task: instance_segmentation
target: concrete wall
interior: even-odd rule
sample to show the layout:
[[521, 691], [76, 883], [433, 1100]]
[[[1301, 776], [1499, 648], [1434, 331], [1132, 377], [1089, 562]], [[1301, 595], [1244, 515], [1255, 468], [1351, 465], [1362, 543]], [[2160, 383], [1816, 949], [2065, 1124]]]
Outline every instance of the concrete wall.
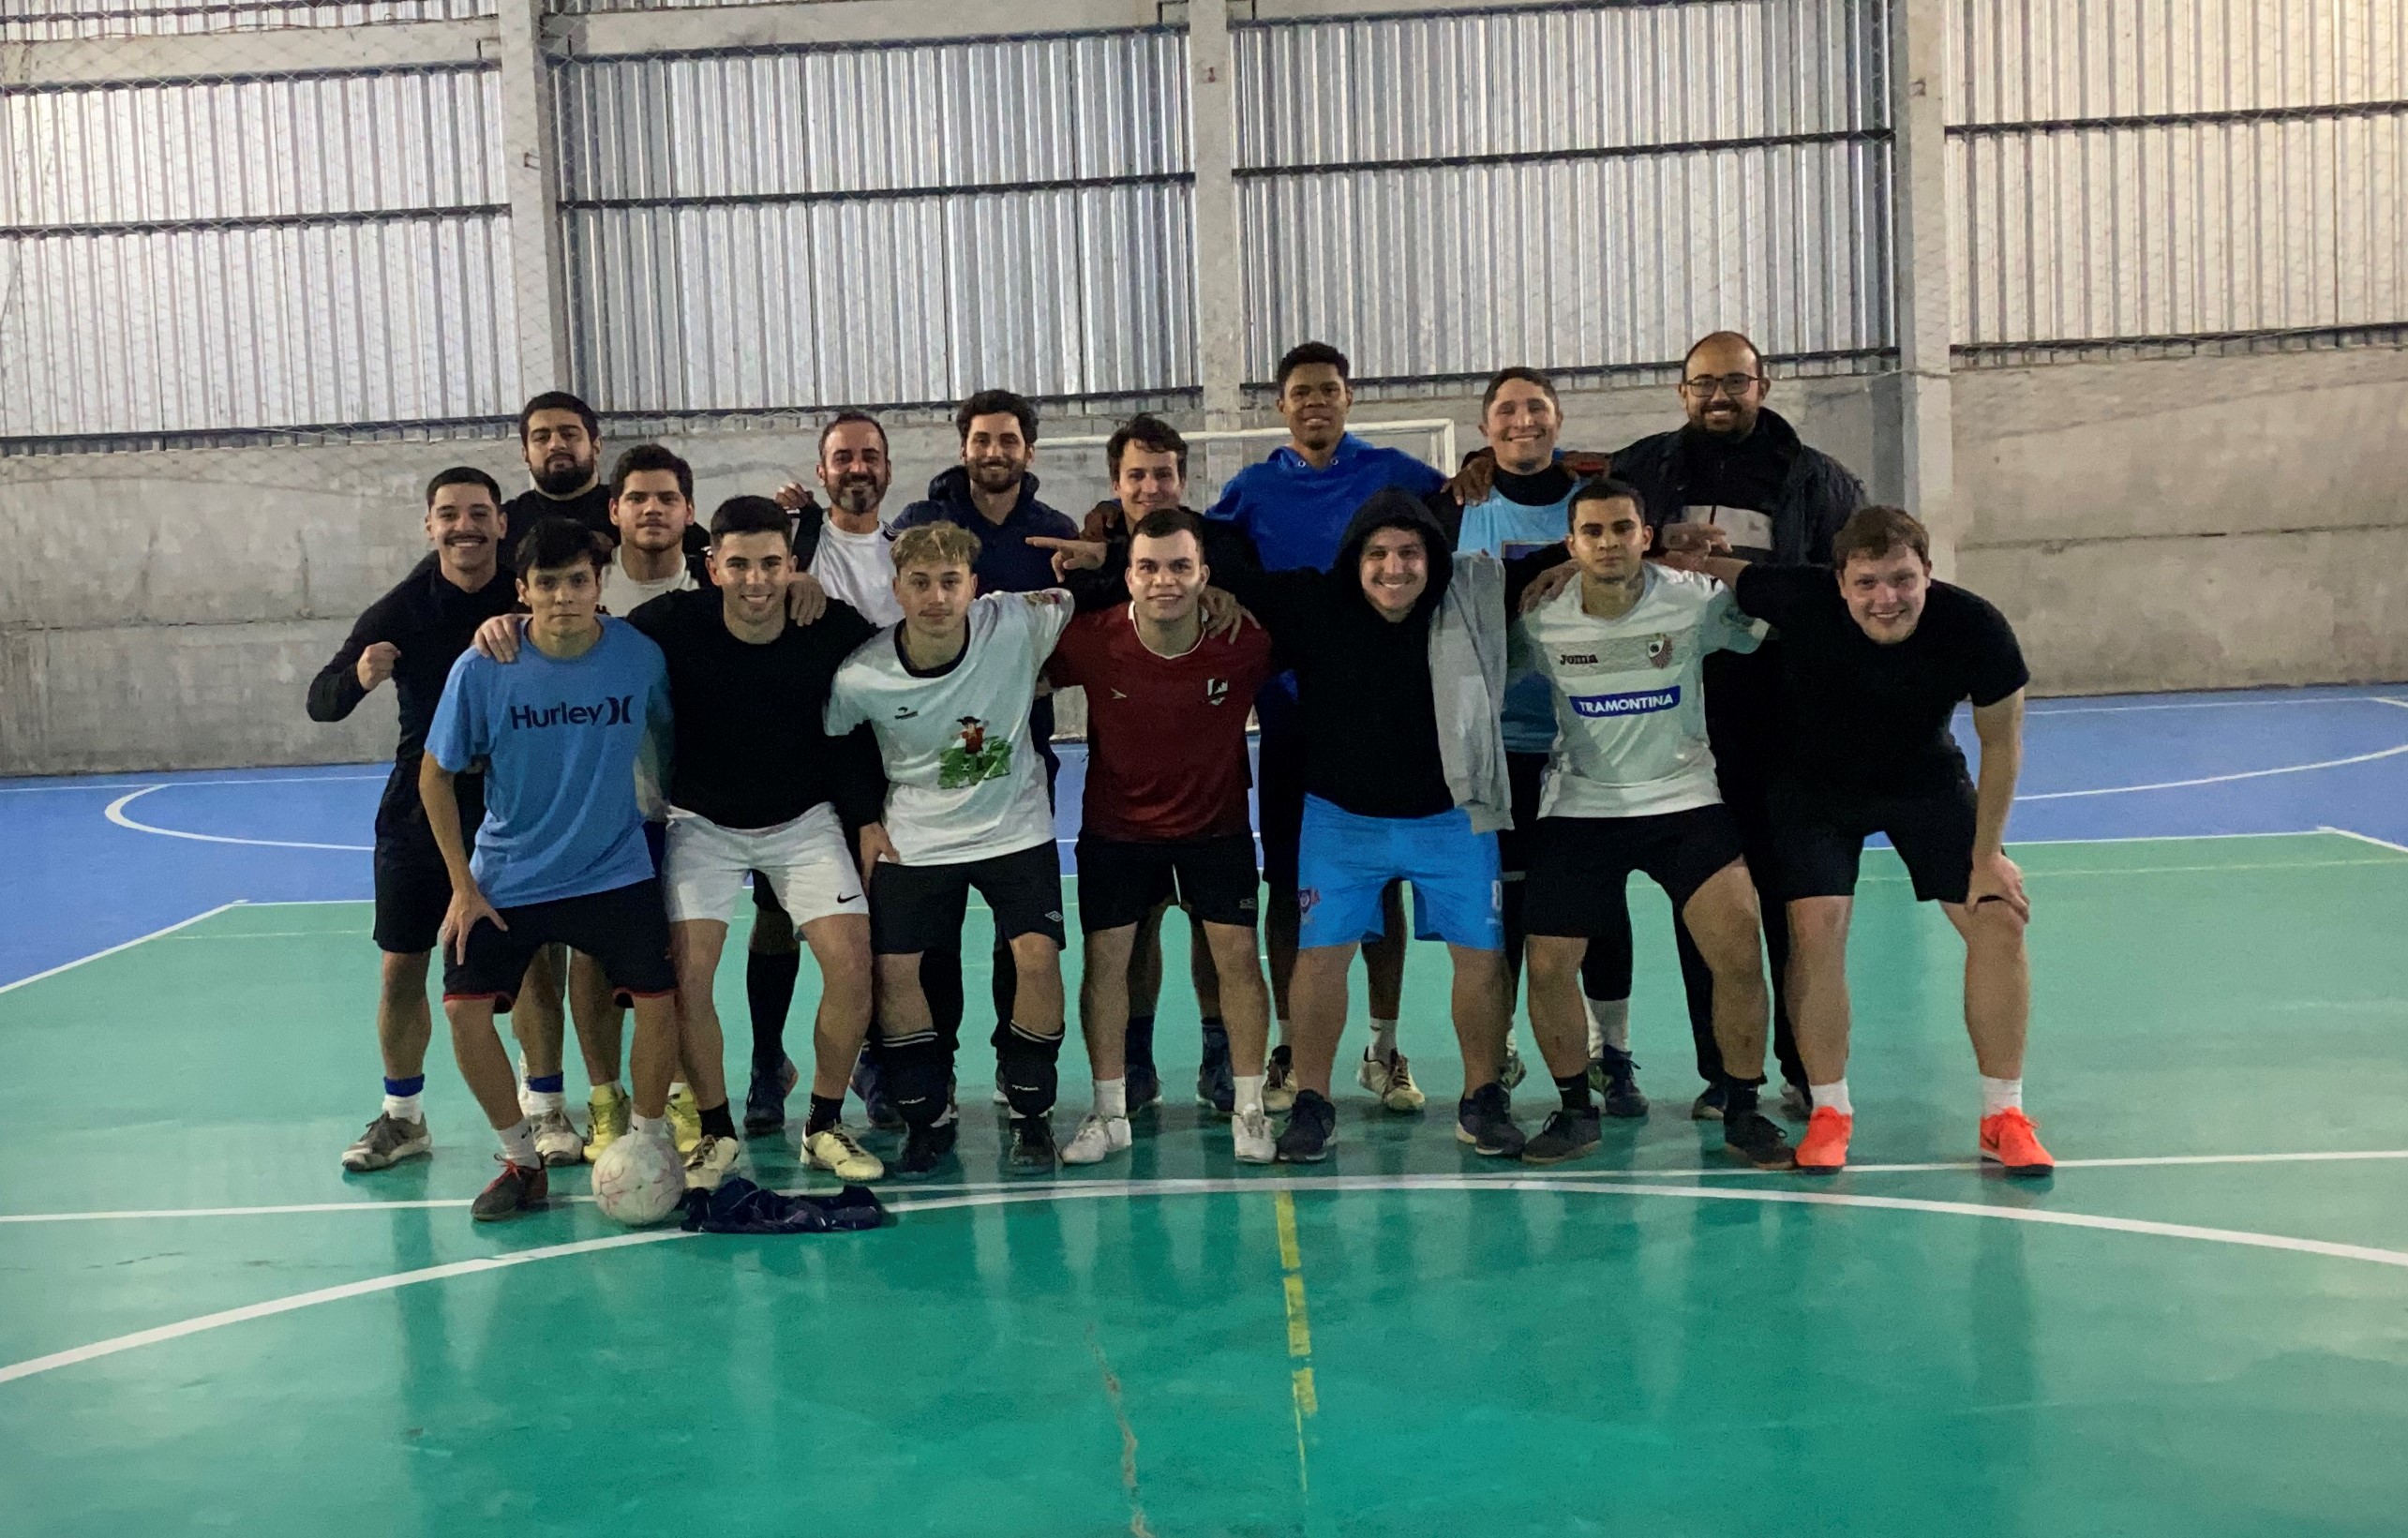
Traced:
[[1953, 376], [1957, 498], [1968, 520], [1959, 546], [1959, 580], [1997, 601], [2016, 623], [2041, 688], [2060, 694], [2408, 679], [2408, 350], [2385, 348], [1965, 371]]
[[[2042, 692], [2069, 693], [2408, 679], [2408, 350], [2374, 349], [2306, 354], [2059, 366], [1954, 375], [1962, 579], [1999, 603], [2020, 626]], [[382, 691], [340, 727], [308, 722], [302, 694], [353, 618], [422, 554], [421, 485], [441, 466], [474, 462], [513, 488], [524, 482], [511, 443], [484, 441], [0, 459], [0, 524], [18, 558], [0, 569], [0, 774], [376, 760], [392, 749], [392, 705]], [[1877, 497], [1898, 494], [1892, 379], [1781, 381], [1772, 400], [1810, 440], [1858, 469]], [[696, 464], [699, 501], [770, 487], [808, 468], [815, 434], [790, 429], [696, 433], [671, 440]], [[1567, 444], [1608, 449], [1679, 420], [1669, 384], [1567, 394]], [[1048, 500], [1076, 515], [1104, 489], [1099, 449], [1044, 449], [1045, 440], [1110, 430], [1111, 420], [1048, 420], [1037, 464]], [[896, 426], [894, 512], [955, 455], [947, 424]], [[1475, 396], [1367, 402], [1357, 423], [1445, 416], [1474, 444]]]

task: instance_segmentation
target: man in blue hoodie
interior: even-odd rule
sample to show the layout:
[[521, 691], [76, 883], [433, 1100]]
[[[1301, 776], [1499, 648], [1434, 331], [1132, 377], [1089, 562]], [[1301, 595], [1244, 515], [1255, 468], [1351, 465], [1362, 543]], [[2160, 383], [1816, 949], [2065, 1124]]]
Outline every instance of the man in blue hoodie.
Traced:
[[[1445, 483], [1442, 473], [1401, 451], [1371, 444], [1345, 430], [1353, 400], [1349, 360], [1326, 342], [1304, 342], [1286, 353], [1277, 370], [1278, 408], [1291, 431], [1291, 441], [1231, 479], [1207, 515], [1232, 524], [1249, 539], [1264, 571], [1327, 570], [1335, 563], [1354, 516], [1375, 493], [1391, 487], [1423, 499]], [[1283, 674], [1256, 697], [1261, 728], [1257, 795], [1266, 887], [1265, 928], [1281, 1038], [1267, 1068], [1266, 1109], [1287, 1109], [1295, 1095], [1290, 1032], [1289, 993], [1299, 934], [1298, 856], [1305, 804], [1304, 741], [1294, 677]], [[1363, 945], [1375, 1037], [1357, 1070], [1358, 1081], [1397, 1112], [1417, 1111], [1425, 1100], [1396, 1041], [1406, 940], [1400, 896], [1393, 884], [1383, 896], [1383, 933]]]
[[[909, 504], [890, 527], [895, 535], [916, 526], [950, 522], [975, 533], [980, 549], [973, 568], [980, 592], [1028, 592], [1055, 587], [1052, 548], [1029, 545], [1029, 538], [1077, 539], [1079, 524], [1039, 500], [1039, 481], [1028, 470], [1035, 457], [1039, 426], [1036, 409], [1026, 398], [1010, 390], [992, 389], [977, 392], [962, 403], [955, 415], [963, 462], [932, 479], [926, 499]], [[924, 959], [922, 985], [938, 1023], [957, 1030], [964, 1011], [958, 951], [932, 950]], [[1054, 714], [1051, 695], [1040, 695], [1032, 706], [1027, 740], [1035, 745], [1045, 766], [1049, 794], [1059, 765], [1053, 747]], [[1012, 1008], [1015, 974], [1008, 948], [998, 933], [992, 977], [998, 1044]]]

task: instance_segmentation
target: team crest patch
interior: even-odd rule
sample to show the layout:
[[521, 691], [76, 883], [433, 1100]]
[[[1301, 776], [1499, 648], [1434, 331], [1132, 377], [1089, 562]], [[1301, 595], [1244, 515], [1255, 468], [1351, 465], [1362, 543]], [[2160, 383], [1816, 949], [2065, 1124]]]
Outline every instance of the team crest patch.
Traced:
[[1219, 706], [1225, 702], [1229, 693], [1229, 680], [1208, 679], [1205, 687], [1206, 703], [1211, 706]]
[[988, 737], [986, 724], [975, 716], [959, 719], [960, 739], [956, 744], [946, 748], [939, 756], [938, 784], [941, 789], [965, 788], [986, 781], [1001, 778], [1010, 771], [1013, 745], [1008, 737]]
[[1309, 917], [1318, 904], [1321, 895], [1316, 888], [1301, 888], [1297, 892], [1300, 921]]
[[1646, 654], [1650, 664], [1658, 668], [1670, 666], [1675, 658], [1676, 647], [1674, 637], [1667, 634], [1659, 634], [1648, 638]]

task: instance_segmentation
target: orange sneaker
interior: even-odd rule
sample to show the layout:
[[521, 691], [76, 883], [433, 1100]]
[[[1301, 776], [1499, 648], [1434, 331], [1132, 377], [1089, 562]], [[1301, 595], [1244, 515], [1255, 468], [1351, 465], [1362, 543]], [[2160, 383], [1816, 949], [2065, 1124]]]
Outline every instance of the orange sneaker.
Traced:
[[2036, 1177], [2052, 1175], [2055, 1162], [2036, 1136], [2036, 1126], [2020, 1108], [2009, 1108], [1979, 1121], [1979, 1151], [1982, 1159], [2000, 1164], [2009, 1176]]
[[1817, 1107], [1812, 1112], [1804, 1136], [1796, 1151], [1796, 1166], [1801, 1172], [1828, 1174], [1835, 1172], [1845, 1167], [1853, 1117], [1828, 1107]]

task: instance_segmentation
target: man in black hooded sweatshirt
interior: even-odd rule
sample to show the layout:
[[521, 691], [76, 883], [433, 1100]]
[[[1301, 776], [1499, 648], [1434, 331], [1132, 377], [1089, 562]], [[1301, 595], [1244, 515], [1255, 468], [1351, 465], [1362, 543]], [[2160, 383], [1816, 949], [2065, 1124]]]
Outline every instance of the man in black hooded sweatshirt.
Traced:
[[1502, 885], [1495, 832], [1509, 817], [1499, 713], [1503, 689], [1504, 577], [1491, 557], [1454, 554], [1438, 518], [1408, 491], [1379, 491], [1355, 514], [1330, 571], [1262, 572], [1242, 531], [1209, 525], [1212, 580], [1259, 618], [1297, 680], [1307, 796], [1299, 863], [1300, 943], [1291, 995], [1297, 1098], [1278, 1146], [1283, 1161], [1324, 1159], [1336, 1121], [1329, 1083], [1345, 1018], [1347, 970], [1360, 943], [1383, 933], [1381, 894], [1394, 880], [1412, 883], [1417, 936], [1447, 941], [1454, 963], [1453, 1013], [1465, 1071], [1457, 1136], [1484, 1156], [1518, 1157], [1525, 1138], [1513, 1124], [1499, 1073], [1508, 1021], [1502, 925]]

